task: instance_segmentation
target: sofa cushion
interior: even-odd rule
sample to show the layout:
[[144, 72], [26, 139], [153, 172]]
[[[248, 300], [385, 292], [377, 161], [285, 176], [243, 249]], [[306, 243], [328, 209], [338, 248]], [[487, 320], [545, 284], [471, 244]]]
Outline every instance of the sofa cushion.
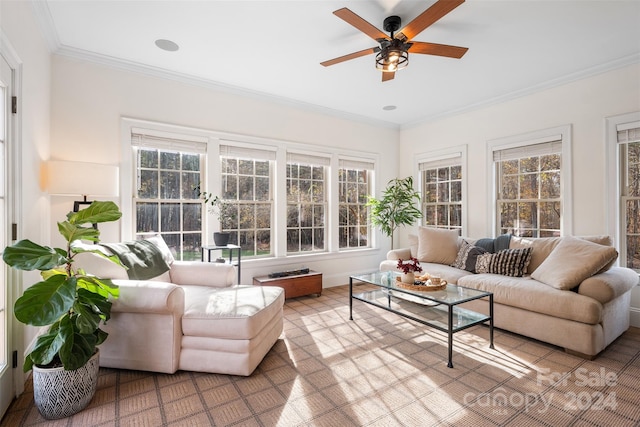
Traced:
[[533, 278], [555, 288], [566, 290], [571, 289], [578, 285], [584, 280], [594, 275], [617, 258], [618, 254], [615, 248], [594, 243], [566, 235], [556, 246], [549, 255], [532, 274]]
[[[564, 237], [557, 237], [535, 238], [513, 236], [510, 241], [509, 248], [514, 249], [529, 247], [533, 248], [531, 260], [526, 273], [529, 274], [533, 273], [548, 256], [563, 238]], [[612, 242], [610, 237], [605, 235], [598, 235], [594, 236], [582, 236], [578, 238], [602, 245], [611, 246]], [[603, 270], [608, 269], [607, 266]], [[608, 267], [611, 267], [612, 262]]]
[[476, 263], [478, 256], [487, 252], [481, 247], [476, 246], [469, 243], [465, 240], [463, 240], [460, 248], [457, 255], [456, 259], [452, 265], [454, 267], [468, 271], [472, 273], [476, 273]]
[[523, 248], [521, 249], [505, 249], [493, 254], [489, 253], [482, 254], [477, 257], [476, 273], [490, 273], [516, 277], [521, 277], [523, 276], [530, 261], [532, 248]]
[[421, 263], [423, 271], [422, 273], [418, 273], [423, 275], [427, 273], [431, 275], [440, 277], [446, 281], [451, 284], [456, 284], [460, 278], [469, 275], [473, 275], [473, 273], [460, 269], [447, 265], [440, 264], [436, 263]]
[[457, 285], [494, 293], [494, 304], [502, 304], [556, 317], [595, 325], [601, 321], [603, 310], [602, 304], [592, 298], [578, 294], [574, 292], [555, 289], [529, 277], [513, 277], [491, 274], [478, 274], [461, 277]]
[[419, 261], [449, 265], [453, 264], [456, 259], [458, 252], [458, 241], [459, 239], [457, 230], [450, 230], [427, 227], [420, 226], [418, 230], [418, 253], [416, 257]]
[[185, 293], [185, 309], [182, 321], [183, 335], [190, 336], [235, 339], [250, 339], [256, 336], [274, 316], [280, 315], [284, 302], [284, 291], [281, 287], [261, 286], [240, 286], [228, 288], [212, 288], [201, 286], [183, 286]]

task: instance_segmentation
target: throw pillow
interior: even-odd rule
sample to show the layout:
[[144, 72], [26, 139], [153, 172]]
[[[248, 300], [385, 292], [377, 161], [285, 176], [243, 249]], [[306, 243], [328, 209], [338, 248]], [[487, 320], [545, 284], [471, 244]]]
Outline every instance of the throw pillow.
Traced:
[[417, 259], [422, 262], [428, 262], [449, 265], [455, 262], [458, 252], [458, 231], [425, 227], [421, 226], [418, 230], [418, 250]]
[[486, 253], [485, 249], [471, 244], [465, 240], [463, 240], [455, 261], [451, 266], [453, 267], [465, 270], [474, 273], [476, 272], [476, 262], [478, 257], [482, 254]]
[[143, 238], [157, 246], [161, 253], [163, 258], [167, 264], [167, 265], [171, 266], [175, 260], [175, 259], [170, 249], [161, 235], [157, 234], [159, 235], [150, 236]]
[[408, 242], [411, 254], [411, 257], [417, 258], [418, 249], [418, 245], [419, 239], [418, 241], [418, 236], [414, 234], [409, 234], [408, 237]]
[[580, 284], [584, 280], [598, 272], [617, 258], [618, 254], [615, 248], [594, 243], [570, 236], [565, 236], [561, 240], [548, 256], [532, 274], [532, 278], [555, 288], [563, 290], [569, 290]]
[[476, 273], [488, 273], [497, 274], [515, 277], [521, 277], [523, 276], [530, 261], [532, 248], [524, 248], [522, 249], [508, 249], [502, 250], [494, 254], [488, 253], [482, 254], [477, 257], [476, 268]]

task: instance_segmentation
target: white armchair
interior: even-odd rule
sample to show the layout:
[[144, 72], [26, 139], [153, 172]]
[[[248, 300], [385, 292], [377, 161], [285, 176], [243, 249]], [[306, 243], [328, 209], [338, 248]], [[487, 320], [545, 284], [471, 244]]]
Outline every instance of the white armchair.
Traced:
[[168, 272], [149, 280], [129, 280], [124, 269], [92, 254], [80, 254], [75, 260], [85, 269], [96, 276], [110, 278], [120, 287], [120, 297], [113, 301], [112, 314], [104, 329], [110, 336], [100, 347], [100, 365], [107, 367], [173, 373], [177, 370], [185, 370], [248, 376], [252, 373], [282, 333], [284, 296], [283, 288], [262, 286], [236, 286], [236, 271], [232, 265], [200, 262], [173, 261]]

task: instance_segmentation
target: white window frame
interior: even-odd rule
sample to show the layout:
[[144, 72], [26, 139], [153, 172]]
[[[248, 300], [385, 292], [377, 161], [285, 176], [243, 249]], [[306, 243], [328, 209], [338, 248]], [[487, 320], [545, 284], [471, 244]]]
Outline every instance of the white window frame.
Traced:
[[[277, 239], [276, 233], [273, 232], [276, 212], [274, 195], [275, 189], [275, 167], [276, 153], [275, 149], [265, 149], [265, 147], [228, 140], [220, 140], [220, 145], [219, 162], [221, 163], [223, 157], [239, 159], [258, 160], [269, 161], [269, 203], [271, 211], [271, 216], [270, 227], [271, 232], [270, 239], [270, 254], [255, 255], [258, 251], [254, 240], [254, 255], [245, 255], [248, 258], [256, 258], [273, 257], [276, 250], [275, 243]], [[223, 193], [221, 188], [223, 171], [221, 164], [219, 164], [220, 172], [216, 178], [221, 180], [220, 186], [209, 190], [211, 192], [222, 197]], [[240, 206], [244, 204], [260, 204], [267, 202], [257, 200], [249, 201], [230, 199], [224, 199], [232, 203]], [[258, 230], [254, 227], [253, 231]]]
[[[422, 177], [421, 165], [428, 164], [444, 164], [450, 159], [460, 163], [462, 171], [462, 176], [461, 189], [462, 193], [461, 206], [461, 236], [466, 236], [468, 232], [467, 197], [467, 176], [468, 172], [467, 157], [468, 146], [465, 144], [442, 149], [421, 153], [416, 156], [414, 181], [418, 183], [418, 191], [422, 197], [424, 191]], [[420, 225], [427, 226], [424, 222], [424, 215], [420, 220]], [[422, 212], [423, 203], [422, 199], [420, 209]]]
[[[340, 181], [339, 175], [341, 169], [366, 171], [368, 192], [367, 196], [372, 195], [373, 191], [375, 164], [372, 160], [368, 159], [349, 157], [343, 156], [339, 156], [338, 161], [338, 166], [336, 170], [335, 179], [339, 187]], [[336, 231], [338, 238], [337, 251], [351, 251], [363, 249], [372, 248], [374, 239], [373, 238], [374, 230], [371, 223], [370, 210], [366, 205], [367, 201], [363, 204], [359, 203], [342, 203], [339, 198], [339, 188], [338, 189], [338, 213], [342, 204], [352, 205], [356, 204], [361, 208], [367, 208], [367, 215], [366, 224], [359, 224], [359, 227], [366, 226], [367, 230], [367, 245], [362, 246], [344, 247], [340, 247], [339, 238], [340, 230], [341, 226], [339, 216], [336, 225]]]
[[[292, 256], [319, 253], [326, 253], [332, 251], [330, 230], [339, 225], [331, 221], [331, 212], [334, 208], [331, 204], [330, 190], [332, 181], [334, 180], [333, 173], [334, 169], [331, 166], [331, 156], [309, 152], [301, 152], [294, 150], [287, 150], [285, 166], [288, 170], [289, 164], [308, 165], [306, 166], [316, 167], [321, 166], [324, 170], [323, 185], [324, 191], [324, 200], [320, 203], [299, 202], [298, 204], [302, 204], [323, 205], [324, 209], [323, 241], [325, 245], [323, 249], [312, 249], [308, 251], [301, 251], [298, 243], [298, 251], [291, 251], [285, 250], [286, 256]], [[287, 235], [289, 228], [285, 220], [285, 229], [287, 230], [283, 238], [285, 241], [285, 248], [288, 241]], [[287, 206], [285, 212], [285, 216], [287, 215], [289, 202], [287, 193], [285, 190], [285, 202]], [[312, 226], [312, 233], [315, 234], [316, 227]], [[286, 172], [283, 178], [286, 184], [287, 179]], [[302, 230], [303, 226], [297, 226], [298, 230]], [[335, 179], [337, 182], [337, 175]]]
[[621, 160], [617, 132], [623, 128], [628, 126], [635, 127], [634, 123], [640, 123], [640, 111], [626, 114], [615, 116], [605, 118], [605, 136], [607, 167], [607, 206], [614, 208], [606, 210], [608, 229], [608, 234], [612, 237], [614, 245], [618, 251], [619, 255], [615, 265], [622, 266], [627, 266], [626, 254], [626, 239], [621, 238], [626, 232], [626, 224], [623, 225], [625, 217], [624, 213], [621, 208], [621, 202], [622, 192], [620, 174], [620, 166]]
[[554, 141], [561, 141], [561, 169], [560, 173], [561, 201], [560, 235], [572, 235], [573, 231], [572, 156], [572, 128], [570, 124], [536, 131], [487, 141], [487, 172], [487, 194], [491, 196], [490, 201], [488, 220], [488, 228], [494, 237], [499, 233], [498, 223], [497, 200], [498, 191], [497, 186], [497, 175], [494, 160], [494, 152], [502, 150], [517, 148]]
[[[274, 211], [272, 228], [279, 230], [286, 228], [286, 197], [282, 197], [286, 192], [286, 174], [287, 152], [293, 152], [303, 155], [325, 157], [330, 159], [327, 181], [326, 196], [327, 209], [326, 216], [326, 251], [318, 252], [287, 254], [286, 247], [286, 236], [272, 235], [272, 257], [260, 257], [246, 260], [254, 266], [273, 268], [274, 265], [288, 265], [294, 259], [332, 260], [340, 258], [361, 256], [362, 252], [379, 252], [377, 233], [372, 231], [371, 247], [343, 251], [339, 251], [337, 227], [339, 223], [338, 216], [338, 188], [337, 171], [340, 158], [355, 158], [375, 164], [371, 186], [372, 195], [376, 193], [380, 162], [379, 154], [360, 150], [343, 149], [315, 144], [287, 141], [170, 124], [125, 117], [121, 117], [120, 138], [121, 143], [120, 184], [120, 205], [123, 213], [133, 212], [133, 194], [135, 182], [131, 141], [131, 129], [137, 127], [162, 132], [207, 139], [207, 153], [220, 153], [220, 144], [230, 144], [274, 151], [276, 156], [274, 172]], [[204, 178], [208, 189], [220, 188], [221, 183], [220, 162], [218, 155], [207, 155]], [[134, 224], [132, 215], [124, 215], [120, 221], [120, 239], [131, 240], [134, 235]], [[218, 231], [219, 225], [214, 215], [205, 215], [203, 229], [206, 235], [203, 243], [212, 244], [213, 231]]]

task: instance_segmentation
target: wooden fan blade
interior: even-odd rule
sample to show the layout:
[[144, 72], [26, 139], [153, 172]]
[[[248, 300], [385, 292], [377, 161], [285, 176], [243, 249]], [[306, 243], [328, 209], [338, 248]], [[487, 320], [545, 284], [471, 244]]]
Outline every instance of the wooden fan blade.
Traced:
[[337, 16], [367, 35], [375, 40], [381, 39], [389, 39], [388, 35], [384, 33], [373, 25], [345, 7], [337, 10], [332, 13]]
[[425, 54], [441, 56], [455, 58], [461, 58], [468, 50], [468, 48], [455, 46], [424, 42], [416, 42], [414, 41], [409, 49], [409, 53]]
[[394, 79], [395, 76], [395, 72], [382, 72], [382, 82], [388, 81]]
[[325, 67], [356, 58], [370, 54], [375, 53], [377, 48], [370, 48], [360, 51], [356, 52], [346, 55], [329, 60], [320, 63]]
[[439, 0], [409, 23], [400, 31], [408, 40], [412, 40], [415, 36], [440, 19], [444, 16], [463, 3], [466, 0]]

